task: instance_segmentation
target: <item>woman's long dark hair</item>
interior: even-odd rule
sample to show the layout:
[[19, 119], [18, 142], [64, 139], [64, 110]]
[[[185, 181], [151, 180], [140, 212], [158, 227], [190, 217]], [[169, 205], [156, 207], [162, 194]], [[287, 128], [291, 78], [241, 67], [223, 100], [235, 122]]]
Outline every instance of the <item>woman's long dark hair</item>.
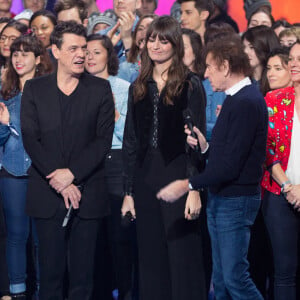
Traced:
[[154, 20], [149, 27], [146, 35], [145, 46], [141, 55], [141, 71], [134, 85], [134, 100], [138, 101], [144, 98], [147, 92], [147, 82], [153, 75], [154, 64], [148, 54], [147, 45], [150, 37], [155, 38], [157, 37], [162, 40], [166, 40], [170, 42], [173, 48], [173, 55], [171, 64], [167, 71], [168, 77], [165, 88], [166, 92], [164, 99], [164, 103], [170, 105], [172, 104], [175, 97], [179, 96], [183, 88], [183, 84], [187, 77], [188, 69], [183, 62], [184, 52], [184, 48], [181, 29], [179, 24], [173, 17], [167, 16], [163, 16]]
[[19, 37], [15, 40], [11, 46], [11, 50], [10, 59], [6, 76], [6, 80], [3, 82], [1, 92], [2, 95], [5, 100], [9, 99], [17, 95], [20, 91], [20, 81], [19, 77], [12, 64], [12, 56], [14, 52], [19, 51], [29, 52], [33, 52], [35, 57], [40, 56], [40, 63], [36, 67], [34, 77], [38, 77], [45, 74], [52, 72], [52, 64], [48, 53], [39, 40], [35, 36], [29, 35], [25, 35]]
[[242, 40], [247, 40], [253, 47], [255, 51], [255, 53], [260, 63], [263, 67], [263, 68], [266, 66], [267, 62], [267, 58], [270, 52], [274, 49], [280, 47], [279, 39], [278, 38], [274, 31], [269, 27], [262, 25], [250, 28], [242, 35]]

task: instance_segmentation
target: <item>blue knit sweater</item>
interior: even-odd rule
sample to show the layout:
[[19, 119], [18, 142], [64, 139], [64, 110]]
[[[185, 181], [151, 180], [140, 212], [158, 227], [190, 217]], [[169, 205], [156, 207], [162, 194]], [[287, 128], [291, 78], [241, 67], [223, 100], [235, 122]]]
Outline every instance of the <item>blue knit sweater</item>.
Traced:
[[208, 157], [208, 162], [205, 171], [191, 178], [190, 182], [194, 188], [209, 187], [212, 193], [224, 196], [238, 196], [258, 194], [260, 191], [260, 181], [262, 174], [262, 165], [265, 159], [268, 115], [265, 102], [263, 97], [255, 86], [252, 84], [242, 88], [239, 92], [232, 96], [227, 96], [223, 104], [222, 109], [212, 133]]

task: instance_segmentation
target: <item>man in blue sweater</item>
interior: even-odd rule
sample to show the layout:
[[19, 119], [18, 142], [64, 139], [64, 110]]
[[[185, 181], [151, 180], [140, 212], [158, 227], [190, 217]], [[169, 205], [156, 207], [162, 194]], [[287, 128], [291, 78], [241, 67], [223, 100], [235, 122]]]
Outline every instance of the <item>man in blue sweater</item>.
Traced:
[[198, 190], [209, 186], [210, 195], [207, 206], [208, 226], [212, 244], [213, 266], [213, 280], [216, 299], [250, 300], [259, 300], [263, 299], [249, 275], [249, 265], [247, 258], [250, 236], [250, 227], [254, 221], [260, 206], [260, 182], [262, 174], [262, 165], [265, 158], [268, 116], [264, 99], [258, 90], [249, 80], [250, 68], [248, 59], [244, 53], [240, 38], [236, 36], [229, 39], [227, 35], [226, 39], [219, 39], [207, 46], [206, 55], [206, 69], [205, 76], [209, 79], [214, 91], [225, 91], [227, 96], [212, 133], [211, 141], [209, 146], [200, 131], [194, 127], [198, 139], [188, 136], [187, 142], [193, 147], [199, 142], [202, 153], [206, 152], [208, 156], [208, 163], [206, 169], [201, 173], [189, 179], [175, 181], [158, 192], [157, 197], [171, 203], [190, 190]]

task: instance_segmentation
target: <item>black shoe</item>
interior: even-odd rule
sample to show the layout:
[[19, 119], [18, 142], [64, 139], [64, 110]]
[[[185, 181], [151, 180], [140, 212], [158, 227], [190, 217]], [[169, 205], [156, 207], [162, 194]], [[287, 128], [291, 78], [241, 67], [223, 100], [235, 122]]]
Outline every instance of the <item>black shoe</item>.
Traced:
[[12, 300], [26, 300], [26, 295], [23, 291], [23, 293], [11, 294], [11, 296]]

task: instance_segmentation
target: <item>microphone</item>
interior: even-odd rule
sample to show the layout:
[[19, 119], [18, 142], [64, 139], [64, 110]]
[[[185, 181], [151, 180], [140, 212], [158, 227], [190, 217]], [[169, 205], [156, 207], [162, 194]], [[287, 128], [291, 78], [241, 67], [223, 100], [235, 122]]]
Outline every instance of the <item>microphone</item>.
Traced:
[[73, 210], [73, 206], [72, 203], [70, 203], [69, 208], [65, 217], [63, 221], [62, 227], [66, 227], [70, 219], [72, 210]]
[[[72, 203], [70, 203], [69, 208], [65, 217], [62, 224], [62, 227], [66, 227], [71, 217], [71, 214], [73, 210], [73, 206]], [[77, 187], [82, 194], [83, 189], [83, 185], [77, 185]]]
[[[193, 123], [191, 115], [189, 110], [188, 109], [183, 112], [184, 122], [187, 126], [191, 132], [191, 136], [196, 139], [197, 139], [198, 142], [198, 138], [197, 135], [193, 130]], [[198, 152], [199, 150], [199, 145], [197, 141], [197, 145], [194, 147], [194, 151]]]

